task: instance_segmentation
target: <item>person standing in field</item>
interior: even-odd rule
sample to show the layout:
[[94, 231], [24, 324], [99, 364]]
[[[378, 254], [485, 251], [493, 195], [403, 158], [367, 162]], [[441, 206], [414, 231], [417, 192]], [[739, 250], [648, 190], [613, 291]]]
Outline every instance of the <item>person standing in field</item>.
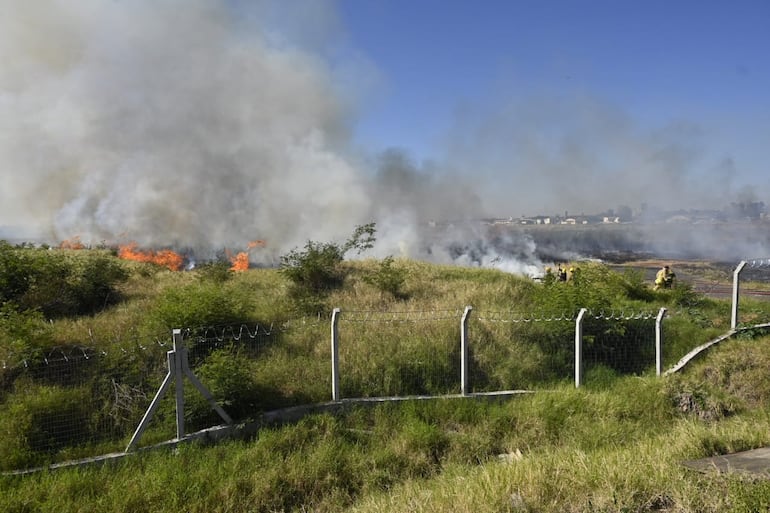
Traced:
[[654, 290], [666, 289], [670, 289], [673, 285], [675, 277], [675, 273], [671, 269], [669, 265], [666, 265], [658, 271], [656, 275]]

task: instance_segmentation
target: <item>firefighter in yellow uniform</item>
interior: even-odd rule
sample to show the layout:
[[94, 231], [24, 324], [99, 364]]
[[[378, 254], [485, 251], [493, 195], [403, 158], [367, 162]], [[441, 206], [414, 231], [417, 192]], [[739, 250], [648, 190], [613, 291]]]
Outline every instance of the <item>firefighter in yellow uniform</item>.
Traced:
[[547, 285], [551, 285], [552, 284], [556, 281], [556, 277], [551, 267], [549, 267], [551, 266], [545, 267], [545, 272], [543, 278], [543, 283]]
[[666, 265], [658, 271], [656, 275], [654, 290], [666, 289], [670, 289], [673, 285], [675, 277], [675, 273], [671, 270], [669, 265]]

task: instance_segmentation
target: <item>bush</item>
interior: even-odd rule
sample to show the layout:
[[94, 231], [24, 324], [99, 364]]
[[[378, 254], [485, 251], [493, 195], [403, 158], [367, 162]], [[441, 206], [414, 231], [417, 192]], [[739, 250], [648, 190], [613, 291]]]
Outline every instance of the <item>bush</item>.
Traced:
[[28, 287], [28, 270], [18, 251], [13, 248], [10, 244], [3, 240], [0, 240], [0, 302], [15, 301], [25, 292]]
[[26, 249], [22, 251], [12, 248], [7, 243], [0, 241], [0, 301], [12, 301], [24, 310], [38, 310], [48, 318], [93, 314], [119, 301], [120, 297], [117, 286], [128, 279], [129, 274], [116, 259], [99, 253], [79, 252], [78, 258], [66, 259], [62, 253], [43, 250]]
[[[240, 420], [256, 413], [259, 399], [266, 391], [260, 390], [254, 382], [254, 375], [250, 359], [233, 348], [230, 347], [214, 351], [206, 359], [204, 363], [196, 368], [194, 372], [201, 382], [210, 392], [219, 405], [235, 420]], [[221, 421], [218, 415], [198, 391], [192, 387], [188, 387], [190, 400], [187, 401], [186, 416], [193, 424], [202, 424]]]
[[195, 271], [202, 281], [210, 281], [216, 283], [224, 283], [232, 279], [234, 274], [229, 263], [218, 261], [205, 263], [196, 267]]
[[301, 313], [310, 314], [318, 313], [323, 306], [326, 294], [340, 287], [343, 283], [348, 271], [341, 266], [347, 252], [354, 249], [359, 253], [373, 246], [375, 229], [374, 223], [358, 226], [349, 240], [341, 245], [334, 243], [322, 243], [309, 241], [304, 245], [304, 250], [294, 249], [285, 255], [281, 256], [281, 267], [280, 272], [292, 282], [289, 294], [294, 303], [295, 309]]
[[157, 302], [151, 309], [148, 316], [148, 321], [154, 331], [191, 328], [246, 322], [253, 318], [253, 301], [245, 290], [231, 287], [222, 287], [219, 283], [209, 282], [201, 282], [177, 288], [168, 289], [162, 293]]
[[51, 324], [46, 322], [40, 313], [36, 311], [21, 311], [14, 303], [8, 302], [0, 305], [0, 361], [4, 362], [6, 366], [12, 367], [24, 359], [33, 359], [41, 355], [43, 350], [52, 346], [53, 342], [53, 328]]
[[380, 262], [378, 269], [371, 274], [363, 277], [364, 282], [374, 286], [382, 292], [387, 293], [398, 299], [408, 299], [402, 290], [406, 277], [406, 270], [402, 268], [397, 268], [393, 266], [394, 260], [392, 256], [388, 256]]

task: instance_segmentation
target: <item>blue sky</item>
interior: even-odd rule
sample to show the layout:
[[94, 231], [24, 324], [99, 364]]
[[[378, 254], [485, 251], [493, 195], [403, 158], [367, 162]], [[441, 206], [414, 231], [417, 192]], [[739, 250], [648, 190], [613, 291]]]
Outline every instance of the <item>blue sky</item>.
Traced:
[[[534, 131], [558, 145], [571, 133], [589, 132], [597, 116], [580, 114], [589, 108], [621, 121], [630, 140], [647, 141], [674, 133], [678, 154], [692, 153], [687, 159], [687, 180], [698, 180], [702, 170], [710, 181], [721, 175], [730, 176], [731, 192], [767, 191], [770, 151], [770, 2], [550, 0], [541, 1], [389, 0], [339, 0], [339, 15], [347, 44], [361, 54], [377, 72], [377, 81], [355, 119], [355, 140], [368, 147], [400, 147], [418, 162], [427, 159], [462, 161], [458, 148], [475, 145], [484, 129], [492, 130], [485, 120], [511, 113], [511, 119], [496, 119], [510, 130], [524, 130], [527, 120]], [[535, 120], [521, 112], [534, 105], [543, 105], [547, 114]], [[484, 175], [484, 158], [466, 161]], [[589, 152], [600, 152], [601, 140], [597, 140]], [[613, 161], [624, 160], [621, 153]]]

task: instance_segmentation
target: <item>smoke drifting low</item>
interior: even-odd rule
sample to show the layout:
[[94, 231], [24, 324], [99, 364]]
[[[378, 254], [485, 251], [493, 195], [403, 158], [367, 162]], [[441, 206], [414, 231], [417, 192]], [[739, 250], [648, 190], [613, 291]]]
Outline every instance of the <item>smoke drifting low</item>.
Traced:
[[12, 2], [0, 20], [0, 133], [0, 165], [4, 178], [0, 201], [3, 224], [57, 241], [75, 236], [92, 243], [132, 240], [149, 247], [185, 247], [201, 252], [229, 247], [239, 248], [256, 238], [267, 240], [266, 260], [308, 240], [343, 240], [357, 224], [375, 220], [384, 237], [408, 242], [420, 236], [413, 231], [425, 216], [443, 217], [458, 205], [442, 194], [442, 185], [394, 152], [382, 158], [378, 177], [364, 171], [349, 151], [350, 109], [335, 86], [334, 77], [319, 59], [251, 24], [245, 31], [236, 16], [258, 18], [266, 3], [242, 5], [208, 0], [107, 2], [105, 1]]
[[[672, 120], [663, 126], [643, 128], [630, 115], [611, 103], [584, 92], [569, 94], [535, 94], [527, 96], [493, 95], [495, 103], [467, 106], [457, 112], [454, 126], [447, 134], [448, 161], [457, 166], [482, 170], [483, 195], [490, 198], [489, 208], [501, 215], [563, 214], [566, 209], [571, 213], [597, 213], [623, 204], [638, 210], [642, 203], [668, 210], [699, 208], [722, 208], [740, 197], [755, 196], [735, 179], [739, 175], [736, 163], [728, 156], [710, 154], [705, 129], [692, 122]], [[509, 198], [494, 194], [495, 190], [509, 191]]]

